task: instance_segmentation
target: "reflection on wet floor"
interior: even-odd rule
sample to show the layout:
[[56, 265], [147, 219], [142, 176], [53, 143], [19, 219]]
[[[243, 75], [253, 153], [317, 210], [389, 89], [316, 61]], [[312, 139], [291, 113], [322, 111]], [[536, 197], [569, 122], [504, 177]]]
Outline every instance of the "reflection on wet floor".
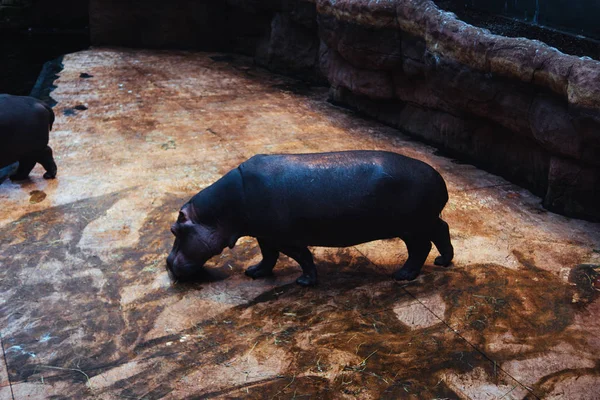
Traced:
[[[246, 58], [219, 54], [98, 49], [67, 55], [55, 91], [57, 118], [51, 140], [60, 170], [56, 181], [45, 181], [35, 170], [30, 181], [17, 183], [6, 181], [0, 186], [0, 330], [5, 359], [0, 365], [0, 398], [256, 398], [426, 398], [501, 399], [548, 398], [593, 399], [600, 382], [600, 304], [597, 287], [600, 272], [600, 225], [570, 219], [544, 211], [532, 194], [495, 176], [435, 154], [434, 149], [410, 140], [391, 129], [328, 104], [326, 89], [308, 87], [254, 67]], [[244, 269], [261, 259], [254, 239], [242, 237], [234, 248], [209, 261], [204, 282], [172, 283], [164, 265], [173, 240], [169, 228], [182, 204], [198, 191], [255, 153], [328, 151], [346, 149], [379, 149], [399, 152], [428, 162], [445, 176], [451, 197], [444, 212], [456, 250], [455, 264], [447, 269], [433, 265], [433, 250], [420, 278], [408, 284], [391, 281], [390, 275], [407, 257], [401, 240], [378, 241], [344, 249], [313, 248], [321, 282], [316, 288], [300, 288], [294, 282], [301, 270], [291, 259], [281, 256], [273, 277], [254, 281], [243, 275]]]

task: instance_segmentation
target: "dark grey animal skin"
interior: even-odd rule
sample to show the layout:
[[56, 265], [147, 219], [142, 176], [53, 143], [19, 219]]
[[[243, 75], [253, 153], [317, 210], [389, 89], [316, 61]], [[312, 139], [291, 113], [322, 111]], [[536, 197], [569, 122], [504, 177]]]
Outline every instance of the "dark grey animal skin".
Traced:
[[0, 185], [7, 178], [12, 175], [17, 171], [19, 164], [18, 162], [17, 162], [1, 168], [0, 169]]
[[233, 247], [240, 236], [251, 236], [257, 238], [263, 257], [262, 261], [246, 270], [246, 275], [255, 278], [271, 275], [280, 251], [301, 264], [303, 275], [296, 280], [299, 285], [313, 285], [317, 283], [317, 272], [308, 246], [345, 247], [375, 240], [399, 237], [406, 242], [409, 257], [404, 265], [392, 275], [395, 280], [412, 280], [417, 278], [434, 242], [441, 255], [434, 262], [439, 265], [449, 266], [453, 257], [448, 225], [439, 216], [448, 199], [447, 187], [441, 175], [426, 163], [391, 152], [373, 151], [348, 151], [329, 153], [286, 155], [257, 155], [251, 158], [196, 195], [180, 209], [178, 220], [170, 227], [176, 238], [172, 250], [167, 259], [167, 267], [177, 279], [193, 278], [208, 259], [222, 252], [225, 247]]
[[53, 158], [52, 149], [48, 146], [49, 136], [55, 117], [51, 108], [41, 101], [31, 97], [0, 94], [0, 169], [18, 162], [19, 166], [14, 174], [9, 177], [13, 180], [21, 180], [26, 179], [36, 163], [40, 163], [46, 170], [44, 179], [54, 179], [58, 170]]

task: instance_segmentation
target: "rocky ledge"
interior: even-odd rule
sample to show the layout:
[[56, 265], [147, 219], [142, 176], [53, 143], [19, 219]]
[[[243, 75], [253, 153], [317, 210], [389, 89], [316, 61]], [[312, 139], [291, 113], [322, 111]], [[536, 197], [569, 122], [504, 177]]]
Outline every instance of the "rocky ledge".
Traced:
[[[600, 221], [600, 61], [568, 55], [539, 41], [499, 36], [461, 21], [452, 13], [441, 10], [430, 0], [231, 0], [226, 2], [181, 0], [177, 3], [194, 3], [193, 9], [213, 13], [198, 29], [211, 32], [215, 42], [228, 49], [253, 55], [258, 63], [276, 71], [331, 85], [331, 101], [351, 107], [434, 145], [461, 159], [469, 161], [520, 184], [542, 197], [545, 208], [570, 216]], [[124, 20], [123, 4], [137, 1], [91, 0], [91, 28], [93, 41], [99, 44], [119, 44], [119, 31], [142, 30], [137, 37], [145, 38], [144, 46], [161, 45], [147, 41], [155, 26], [163, 32], [167, 24], [160, 22], [162, 13], [152, 12], [155, 24], [138, 24], [141, 8], [137, 8], [137, 24]], [[198, 36], [187, 30], [187, 40], [197, 41]], [[120, 24], [109, 17], [118, 13]], [[147, 3], [145, 9], [157, 9]]]

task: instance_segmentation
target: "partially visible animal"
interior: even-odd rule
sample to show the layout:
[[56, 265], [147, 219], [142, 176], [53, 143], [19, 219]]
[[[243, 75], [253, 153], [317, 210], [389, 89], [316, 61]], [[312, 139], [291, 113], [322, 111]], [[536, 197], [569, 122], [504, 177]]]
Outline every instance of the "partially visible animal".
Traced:
[[26, 96], [16, 96], [5, 94], [0, 94], [0, 170], [17, 162], [18, 167], [15, 173], [9, 177], [13, 180], [26, 180], [37, 162], [41, 164], [46, 171], [43, 177], [48, 180], [56, 177], [57, 169], [52, 150], [48, 145], [49, 137], [55, 118], [52, 108], [40, 100]]
[[405, 242], [408, 250], [408, 258], [405, 264], [392, 275], [397, 280], [412, 280], [417, 277], [430, 251], [432, 241], [441, 253], [434, 263], [448, 267], [454, 255], [447, 223], [439, 217], [448, 199], [446, 184], [438, 172], [426, 163], [391, 152], [375, 151], [346, 151], [329, 153], [305, 154], [258, 155], [251, 158], [196, 195], [180, 209], [178, 220], [170, 227], [176, 238], [166, 266], [177, 279], [192, 278], [208, 259], [220, 253], [226, 247], [233, 247], [240, 236], [251, 236], [257, 238], [263, 257], [263, 261], [245, 270], [248, 276], [255, 278], [271, 275], [280, 252], [286, 254], [300, 264], [303, 273], [296, 283], [306, 286], [317, 284], [317, 272], [308, 246], [344, 247], [380, 239], [399, 237]]
[[17, 170], [19, 165], [18, 161], [14, 163], [4, 167], [0, 168], [0, 184], [10, 176], [14, 174]]

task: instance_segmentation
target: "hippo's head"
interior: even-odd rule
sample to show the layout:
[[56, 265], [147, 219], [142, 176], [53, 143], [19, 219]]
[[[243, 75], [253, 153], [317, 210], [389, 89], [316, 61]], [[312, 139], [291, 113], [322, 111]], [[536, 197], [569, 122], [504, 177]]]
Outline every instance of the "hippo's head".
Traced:
[[215, 255], [220, 254], [226, 246], [226, 242], [217, 223], [203, 223], [199, 221], [193, 206], [191, 203], [187, 203], [180, 210], [177, 221], [171, 227], [171, 232], [175, 235], [175, 239], [173, 247], [167, 259], [167, 269], [178, 279], [192, 278], [198, 274], [206, 261]]

